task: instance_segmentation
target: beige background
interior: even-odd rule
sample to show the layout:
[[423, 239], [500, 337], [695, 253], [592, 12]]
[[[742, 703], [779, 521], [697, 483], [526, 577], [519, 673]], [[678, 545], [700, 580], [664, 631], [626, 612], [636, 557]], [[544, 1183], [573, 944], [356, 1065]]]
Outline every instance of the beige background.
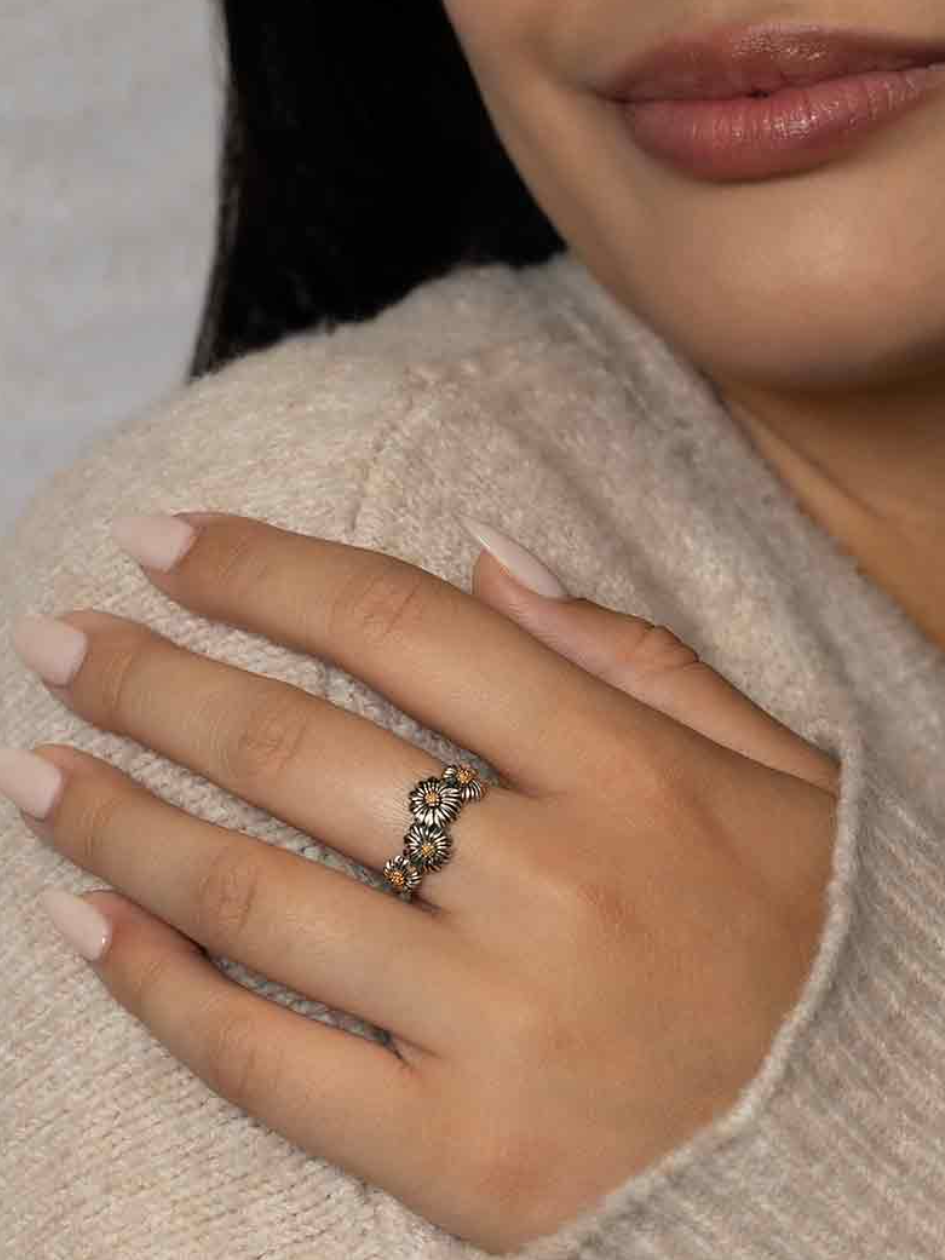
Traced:
[[180, 383], [187, 365], [211, 258], [215, 191], [214, 180], [224, 68], [217, 42], [211, 0], [52, 0], [2, 0], [0, 7], [0, 481], [0, 535], [6, 531], [40, 481], [75, 457], [84, 443]]

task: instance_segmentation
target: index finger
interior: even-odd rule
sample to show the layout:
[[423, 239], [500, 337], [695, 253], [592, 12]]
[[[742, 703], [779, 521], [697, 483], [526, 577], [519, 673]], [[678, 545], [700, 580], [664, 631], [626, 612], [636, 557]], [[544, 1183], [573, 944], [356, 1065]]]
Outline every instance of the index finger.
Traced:
[[201, 614], [333, 662], [391, 700], [402, 711], [488, 761], [504, 777], [525, 791], [543, 795], [576, 784], [612, 745], [615, 722], [626, 739], [631, 727], [652, 740], [656, 724], [670, 720], [581, 670], [501, 614], [446, 581], [400, 559], [360, 547], [292, 532], [251, 518], [210, 513], [183, 513], [172, 520], [189, 522], [198, 531], [194, 543], [169, 571], [152, 568], [155, 552], [141, 550], [127, 526], [119, 526], [115, 539], [146, 566], [149, 578], [172, 599]]

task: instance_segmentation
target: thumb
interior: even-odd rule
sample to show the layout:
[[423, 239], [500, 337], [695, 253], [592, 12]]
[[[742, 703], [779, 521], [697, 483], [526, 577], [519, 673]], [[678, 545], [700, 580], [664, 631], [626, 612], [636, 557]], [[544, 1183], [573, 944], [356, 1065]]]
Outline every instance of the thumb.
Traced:
[[569, 595], [557, 577], [531, 553], [493, 527], [461, 516], [463, 527], [485, 548], [474, 566], [472, 594], [512, 620], [536, 638], [589, 673], [651, 707], [683, 723], [717, 743], [772, 768], [793, 775], [836, 795], [838, 790], [838, 767], [835, 761], [768, 714], [705, 663], [667, 627]]

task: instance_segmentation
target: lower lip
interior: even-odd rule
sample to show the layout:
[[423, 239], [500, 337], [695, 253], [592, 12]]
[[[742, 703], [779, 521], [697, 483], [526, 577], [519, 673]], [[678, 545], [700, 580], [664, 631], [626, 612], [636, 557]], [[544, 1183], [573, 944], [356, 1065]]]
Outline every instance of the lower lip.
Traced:
[[915, 108], [945, 83], [945, 63], [931, 67], [866, 73], [803, 87], [786, 88], [766, 98], [741, 97], [723, 100], [668, 100], [618, 103], [635, 141], [644, 151], [696, 177], [716, 181], [759, 179], [811, 169], [847, 152], [867, 136]]

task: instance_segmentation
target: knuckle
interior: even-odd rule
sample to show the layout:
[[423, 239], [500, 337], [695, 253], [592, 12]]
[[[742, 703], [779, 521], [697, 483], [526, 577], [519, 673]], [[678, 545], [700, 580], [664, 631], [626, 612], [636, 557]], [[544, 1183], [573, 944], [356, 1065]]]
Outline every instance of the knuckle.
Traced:
[[[568, 955], [575, 969], [575, 984], [580, 985], [581, 960], [604, 955], [616, 958], [630, 950], [642, 931], [640, 911], [634, 900], [634, 889], [616, 876], [614, 863], [606, 867], [588, 855], [578, 859], [568, 856], [557, 872], [550, 868], [535, 905], [544, 905], [558, 926], [559, 935], [570, 944]], [[540, 1034], [547, 1030], [549, 1013], [553, 1018], [557, 1014], [538, 1008], [531, 1018], [526, 1011], [524, 1028]]]
[[227, 529], [208, 531], [201, 553], [201, 565], [200, 584], [203, 589], [224, 592], [228, 606], [238, 606], [252, 598], [259, 600], [259, 587], [268, 585], [275, 569], [275, 561], [268, 549], [260, 546], [260, 535], [255, 523], [247, 526], [237, 521], [227, 522]]
[[239, 942], [246, 937], [255, 918], [263, 882], [263, 873], [259, 858], [250, 847], [239, 842], [223, 844], [211, 859], [195, 890], [196, 938], [212, 948], [226, 950], [240, 947]]
[[518, 982], [504, 992], [497, 1013], [501, 1021], [501, 1036], [506, 1048], [506, 1066], [509, 1073], [527, 1075], [536, 1061], [558, 1061], [559, 1057], [570, 1053], [579, 1034], [576, 1030], [573, 1019], [560, 1002], [539, 992], [537, 984], [528, 985]]
[[274, 1039], [270, 1039], [269, 1046], [264, 1052], [257, 1021], [243, 1011], [232, 1009], [232, 998], [228, 995], [212, 1008], [206, 1018], [203, 1040], [203, 1065], [200, 1073], [214, 1091], [248, 1112], [254, 1112], [262, 1099], [271, 1098], [278, 1087], [278, 1048]]
[[101, 711], [102, 723], [114, 731], [122, 731], [128, 711], [134, 683], [134, 675], [150, 642], [150, 633], [137, 630], [133, 635], [123, 633], [111, 649], [108, 668], [102, 673], [98, 701]]
[[637, 658], [642, 668], [659, 672], [686, 667], [699, 661], [697, 653], [665, 625], [648, 625], [638, 643]]
[[180, 977], [172, 951], [160, 950], [149, 955], [145, 963], [128, 983], [127, 990], [122, 999], [123, 1003], [137, 1018], [150, 1027], [163, 1027], [167, 1020], [162, 1017], [162, 1011], [175, 1010], [180, 1004]]
[[[627, 938], [640, 930], [640, 916], [634, 900], [635, 886], [620, 878], [621, 857], [597, 851], [596, 837], [587, 842], [579, 839], [556, 854], [547, 851], [539, 868], [529, 874], [531, 904], [539, 907], [543, 916], [560, 924], [576, 958], [589, 956], [606, 941], [626, 944]], [[640, 779], [634, 766], [633, 800], [628, 800], [623, 793], [615, 792], [608, 803], [611, 825], [620, 830], [625, 819], [628, 836], [639, 830], [638, 808], [649, 813], [649, 806], [640, 789]], [[648, 786], [643, 792], [655, 790]]]
[[602, 675], [605, 681], [626, 681], [628, 677], [640, 681], [655, 676], [678, 672], [696, 665], [704, 668], [697, 653], [666, 626], [643, 622], [618, 637], [615, 650]]
[[[570, 944], [569, 956], [579, 968], [581, 959], [598, 956], [603, 951], [614, 957], [627, 951], [644, 928], [636, 895], [636, 886], [620, 878], [621, 859], [613, 856], [606, 861], [592, 851], [592, 846], [583, 846], [580, 852], [568, 848], [556, 857], [549, 855], [538, 874], [531, 879], [531, 901], [545, 917], [559, 925], [558, 934]], [[538, 1007], [530, 1021], [526, 1006], [525, 1026], [540, 1030], [546, 1025], [547, 1013]], [[615, 800], [613, 816], [618, 825], [624, 808], [620, 800]], [[634, 827], [634, 822], [628, 818], [628, 827]]]
[[106, 850], [111, 837], [134, 830], [122, 823], [122, 816], [131, 799], [128, 791], [104, 791], [90, 778], [85, 778], [70, 804], [66, 826], [71, 841], [70, 846], [76, 862], [86, 869], [100, 873], [105, 870]]
[[567, 912], [572, 931], [584, 944], [598, 947], [605, 942], [610, 947], [626, 947], [626, 943], [639, 931], [639, 916], [625, 890], [611, 879], [578, 874], [571, 882], [568, 893]]
[[313, 717], [309, 703], [288, 690], [278, 687], [250, 713], [242, 726], [230, 738], [222, 737], [217, 741], [220, 745], [219, 759], [228, 780], [243, 785], [262, 780], [278, 779], [302, 754], [308, 742]]
[[359, 643], [380, 647], [397, 636], [405, 636], [427, 616], [434, 587], [429, 575], [401, 562], [386, 557], [382, 563], [371, 564], [366, 571], [362, 568], [344, 583], [334, 599], [329, 619], [329, 631], [332, 641], [342, 642], [354, 636]]

